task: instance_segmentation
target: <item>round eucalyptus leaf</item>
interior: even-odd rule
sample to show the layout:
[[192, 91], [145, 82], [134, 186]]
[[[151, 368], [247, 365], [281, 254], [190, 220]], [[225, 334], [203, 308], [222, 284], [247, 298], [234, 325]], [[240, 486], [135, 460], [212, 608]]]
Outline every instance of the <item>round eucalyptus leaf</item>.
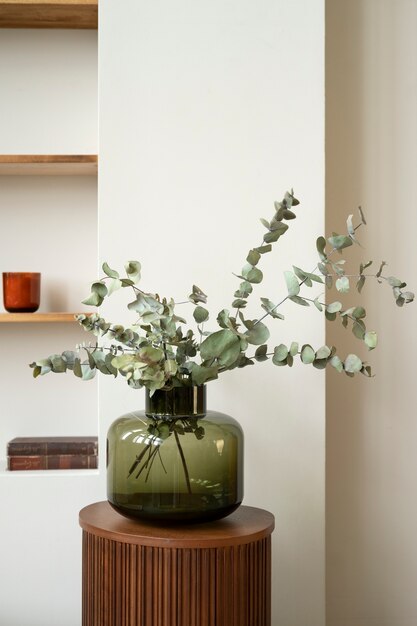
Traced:
[[262, 322], [258, 322], [251, 329], [246, 331], [245, 335], [244, 335], [249, 343], [255, 345], [260, 345], [267, 341], [270, 335], [268, 328]]
[[344, 368], [341, 359], [336, 355], [335, 355], [331, 358], [330, 363], [340, 374], [342, 372]]
[[344, 366], [345, 372], [353, 374], [360, 372], [362, 365], [363, 365], [361, 360], [357, 355], [353, 354], [349, 354], [346, 358], [344, 362]]
[[350, 286], [349, 278], [345, 276], [339, 277], [336, 281], [335, 285], [337, 290], [341, 293], [345, 293], [349, 292]]
[[195, 320], [198, 324], [205, 322], [208, 318], [209, 316], [209, 311], [203, 307], [201, 306], [196, 306], [193, 312], [193, 316]]
[[314, 362], [315, 358], [315, 352], [313, 348], [309, 345], [307, 344], [302, 347], [301, 352], [301, 359], [304, 364], [310, 364]]
[[250, 264], [248, 264], [243, 267], [242, 272], [242, 276], [250, 283], [258, 284], [258, 283], [262, 282], [263, 276], [262, 272], [258, 268], [254, 267]]
[[284, 344], [280, 344], [274, 348], [274, 353], [272, 359], [272, 361], [275, 365], [277, 362], [281, 362], [286, 360], [289, 353], [288, 349]]
[[200, 350], [201, 357], [205, 360], [214, 358], [218, 359], [219, 364], [227, 367], [233, 364], [238, 358], [240, 351], [240, 344], [239, 337], [229, 329], [224, 329], [219, 331], [215, 332], [210, 335], [201, 343]]
[[366, 312], [364, 308], [360, 306], [356, 307], [355, 307], [352, 312], [352, 317], [354, 317], [356, 319], [361, 319], [365, 317], [366, 316]]
[[247, 259], [246, 259], [248, 263], [249, 264], [253, 266], [257, 265], [261, 257], [260, 253], [254, 249], [253, 249], [248, 252]]
[[374, 349], [377, 345], [377, 333], [374, 331], [369, 331], [365, 333], [364, 338], [365, 343], [368, 347], [370, 351], [371, 350]]
[[264, 361], [268, 359], [267, 354], [267, 345], [265, 344], [258, 347], [255, 352], [255, 360], [259, 362], [260, 362]]
[[293, 355], [293, 357], [298, 354], [299, 346], [298, 342], [292, 342], [290, 348], [289, 352], [292, 357]]
[[342, 303], [338, 301], [336, 301], [326, 306], [326, 311], [329, 313], [336, 313], [342, 310]]
[[331, 350], [327, 345], [323, 345], [319, 350], [318, 349], [315, 355], [316, 359], [320, 359], [319, 360], [323, 359], [327, 359], [331, 354]]

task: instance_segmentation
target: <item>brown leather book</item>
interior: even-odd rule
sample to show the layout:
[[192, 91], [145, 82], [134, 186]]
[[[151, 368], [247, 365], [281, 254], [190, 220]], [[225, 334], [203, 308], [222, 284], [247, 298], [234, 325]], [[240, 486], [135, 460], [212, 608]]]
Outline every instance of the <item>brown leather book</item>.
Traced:
[[58, 469], [62, 470], [69, 469], [96, 469], [98, 466], [98, 459], [97, 455], [78, 455], [65, 454], [61, 455], [35, 455], [13, 456], [8, 456], [8, 470], [14, 471], [21, 470], [49, 470]]
[[7, 456], [36, 455], [98, 455], [98, 438], [94, 436], [57, 437], [51, 436], [49, 437], [18, 437], [11, 440], [7, 445]]

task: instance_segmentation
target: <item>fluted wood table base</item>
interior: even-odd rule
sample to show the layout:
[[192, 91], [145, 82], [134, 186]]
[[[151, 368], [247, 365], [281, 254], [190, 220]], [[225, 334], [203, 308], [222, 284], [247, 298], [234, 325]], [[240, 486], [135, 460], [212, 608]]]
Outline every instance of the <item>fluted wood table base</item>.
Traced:
[[115, 512], [106, 501], [88, 506], [80, 512], [80, 524], [83, 530], [83, 626], [270, 626], [271, 548], [271, 535], [274, 525], [274, 517], [266, 511], [249, 507], [241, 507], [226, 519], [206, 524], [167, 527], [129, 520]]

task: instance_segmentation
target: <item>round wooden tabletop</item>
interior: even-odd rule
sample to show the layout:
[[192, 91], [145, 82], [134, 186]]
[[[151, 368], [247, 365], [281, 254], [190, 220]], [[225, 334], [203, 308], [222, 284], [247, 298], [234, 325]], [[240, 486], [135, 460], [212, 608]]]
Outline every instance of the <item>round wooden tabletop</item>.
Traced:
[[207, 548], [225, 546], [240, 545], [260, 540], [271, 534], [274, 529], [274, 517], [270, 512], [257, 508], [245, 506], [241, 506], [232, 514], [221, 520], [200, 524], [164, 524], [127, 518], [115, 511], [107, 501], [89, 505], [81, 510], [79, 516], [80, 525], [83, 530], [91, 534], [118, 542], [148, 546], [179, 548]]

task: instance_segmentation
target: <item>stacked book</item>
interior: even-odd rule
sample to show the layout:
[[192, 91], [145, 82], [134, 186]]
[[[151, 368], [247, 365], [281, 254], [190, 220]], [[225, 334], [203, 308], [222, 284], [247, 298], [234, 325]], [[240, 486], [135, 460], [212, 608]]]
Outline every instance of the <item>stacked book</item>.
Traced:
[[7, 445], [7, 464], [8, 470], [35, 470], [96, 469], [98, 465], [98, 438], [94, 436], [85, 437], [18, 437], [11, 440]]

